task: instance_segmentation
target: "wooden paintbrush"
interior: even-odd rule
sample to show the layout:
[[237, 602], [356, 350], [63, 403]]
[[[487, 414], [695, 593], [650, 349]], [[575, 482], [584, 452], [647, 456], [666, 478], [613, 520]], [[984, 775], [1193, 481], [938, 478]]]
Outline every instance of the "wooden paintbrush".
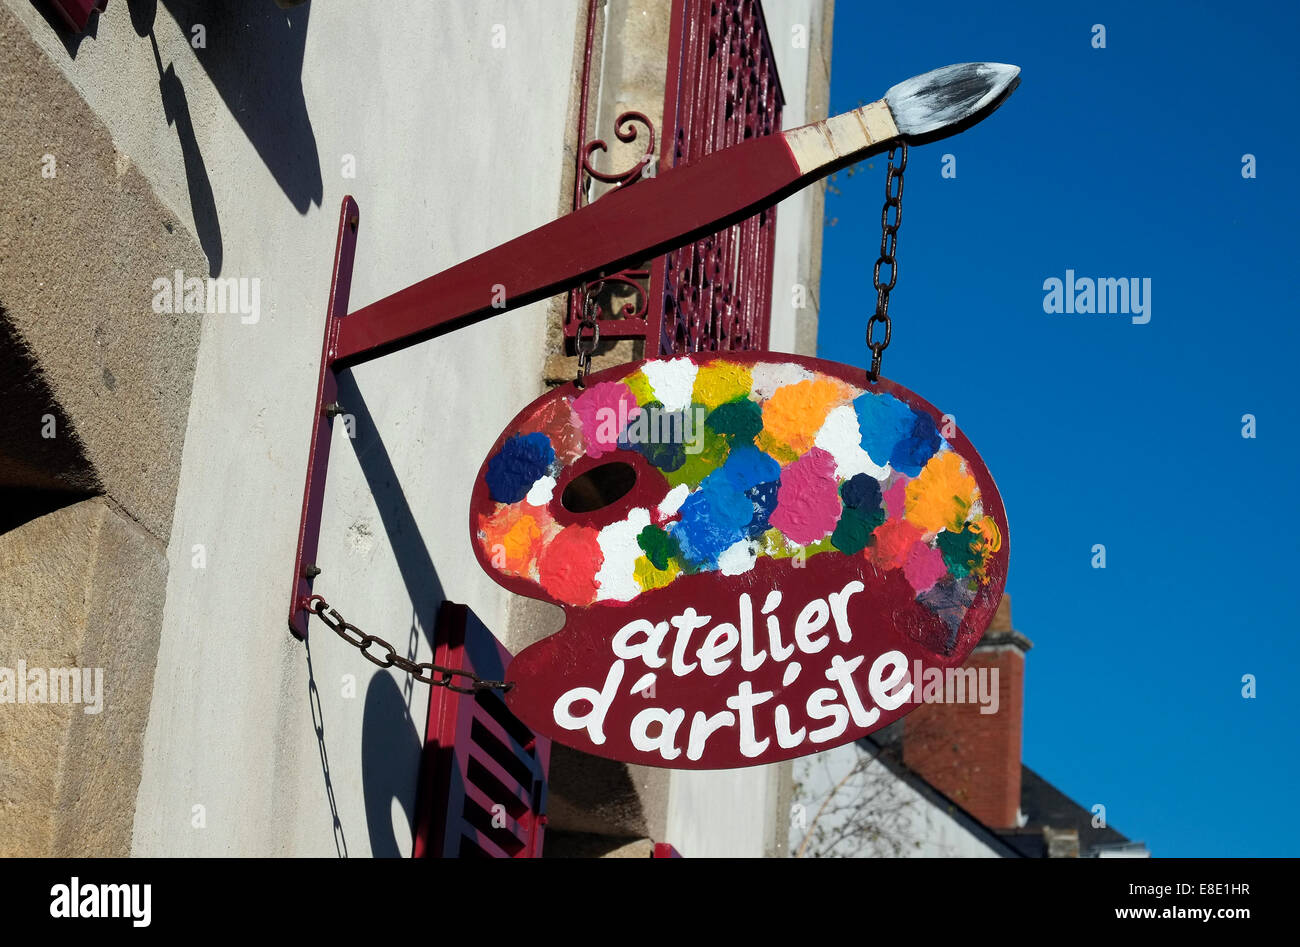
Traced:
[[897, 84], [879, 101], [810, 125], [739, 143], [609, 194], [589, 205], [342, 318], [331, 360], [338, 366], [360, 362], [446, 331], [542, 299], [631, 262], [675, 249], [756, 213], [835, 170], [903, 143], [924, 143], [948, 137], [983, 119], [998, 107], [1019, 83], [1019, 67], [996, 63], [965, 63], [940, 68]]

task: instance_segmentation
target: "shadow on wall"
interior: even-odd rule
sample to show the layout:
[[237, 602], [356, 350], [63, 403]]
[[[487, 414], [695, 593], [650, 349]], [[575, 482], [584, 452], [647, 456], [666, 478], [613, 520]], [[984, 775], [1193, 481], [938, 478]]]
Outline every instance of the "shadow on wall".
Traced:
[[[421, 634], [429, 652], [439, 609], [445, 597], [438, 573], [374, 421], [350, 371], [338, 376], [338, 401], [356, 421], [352, 447], [379, 514], [383, 533], [399, 570], [412, 610], [405, 640], [398, 630], [368, 627], [363, 614], [371, 598], [364, 587], [347, 588], [348, 599], [333, 604], [366, 631], [382, 637], [410, 659], [414, 659]], [[427, 711], [428, 689], [404, 675], [400, 686], [388, 672], [372, 675], [366, 691], [362, 732], [362, 780], [371, 851], [374, 857], [400, 857], [401, 851], [394, 827], [393, 802], [401, 807], [408, 832], [414, 832], [415, 804], [422, 749], [423, 722]], [[358, 654], [358, 672], [371, 666]], [[315, 622], [313, 632], [327, 628]], [[330, 643], [348, 647], [329, 636]]]
[[315, 678], [311, 655], [311, 643], [309, 638], [303, 642], [308, 675], [308, 690], [314, 730], [317, 739], [326, 793], [332, 816], [333, 835], [337, 853], [340, 858], [348, 858], [347, 843], [339, 812], [332, 779], [326, 741], [323, 708]]
[[[48, 384], [37, 359], [8, 318], [0, 304], [0, 404], [4, 405], [6, 422], [0, 425], [0, 535], [29, 521], [103, 492], [103, 485], [72, 422]], [[26, 423], [17, 423], [19, 418], [29, 419]]]
[[[293, 206], [301, 214], [322, 203], [323, 187], [317, 144], [307, 111], [301, 78], [310, 8], [307, 4], [284, 10], [269, 0], [224, 0], [220, 4], [204, 0], [161, 0], [192, 45], [196, 26], [202, 26], [207, 46], [192, 51], [226, 105]], [[154, 6], [156, 0], [131, 1], [133, 21], [136, 6]]]
[[167, 123], [175, 127], [182, 153], [193, 218], [199, 241], [208, 261], [210, 276], [220, 276], [223, 263], [223, 245], [219, 221], [210, 180], [199, 149], [184, 88], [175, 71], [174, 64], [169, 64], [164, 70], [154, 33], [150, 30], [148, 34], [159, 75], [159, 90]]
[[159, 77], [159, 92], [168, 125], [175, 128], [181, 149], [196, 235], [207, 258], [210, 275], [220, 276], [223, 262], [223, 242], [212, 187], [198, 144], [184, 87], [176, 72], [174, 62], [164, 68], [153, 27], [156, 19], [156, 0], [127, 0], [133, 27], [139, 36], [148, 38]]
[[[301, 214], [322, 203], [323, 189], [318, 149], [306, 106], [301, 80], [309, 7], [282, 0], [279, 6], [267, 0], [232, 0], [215, 5], [204, 0], [163, 0], [217, 91], [296, 210]], [[197, 236], [209, 262], [210, 275], [221, 275], [224, 248], [211, 183], [197, 142], [186, 94], [173, 62], [164, 67], [154, 33], [158, 0], [126, 0], [136, 34], [149, 38], [159, 75], [160, 95], [168, 124], [174, 126], [181, 146]], [[100, 16], [93, 16], [85, 33], [74, 33], [62, 21], [47, 0], [31, 0], [74, 60], [83, 40], [97, 37]], [[201, 48], [192, 48], [200, 32], [204, 40]]]
[[100, 15], [96, 14], [91, 16], [84, 31], [77, 33], [69, 28], [49, 0], [30, 0], [31, 4], [43, 17], [62, 43], [70, 58], [76, 58], [80, 45], [86, 38], [97, 38]]

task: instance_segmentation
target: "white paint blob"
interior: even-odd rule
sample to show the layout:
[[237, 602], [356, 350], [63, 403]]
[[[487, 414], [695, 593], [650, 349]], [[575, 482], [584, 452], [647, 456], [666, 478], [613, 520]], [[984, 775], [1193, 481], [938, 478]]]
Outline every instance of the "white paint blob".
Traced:
[[535, 481], [526, 496], [526, 502], [534, 506], [545, 506], [550, 503], [557, 483], [556, 479], [548, 475], [542, 477]]
[[691, 492], [689, 486], [685, 484], [680, 484], [670, 490], [658, 507], [658, 512], [661, 518], [667, 519], [676, 515]]
[[729, 547], [720, 554], [718, 558], [719, 569], [724, 575], [731, 576], [740, 575], [752, 570], [756, 562], [758, 549], [757, 544], [751, 541], [742, 540]]
[[640, 595], [642, 590], [634, 575], [636, 559], [643, 554], [636, 537], [650, 522], [649, 510], [642, 508], [635, 508], [630, 511], [626, 520], [608, 525], [599, 532], [598, 541], [603, 557], [603, 563], [596, 575], [597, 589], [596, 600], [630, 601]]
[[764, 401], [772, 397], [776, 390], [781, 387], [814, 378], [812, 373], [798, 365], [789, 363], [757, 363], [752, 368], [752, 398]]
[[831, 453], [836, 463], [836, 476], [846, 480], [859, 473], [864, 473], [878, 480], [884, 480], [889, 476], [890, 469], [887, 463], [883, 466], [877, 465], [861, 446], [861, 435], [856, 412], [852, 405], [842, 405], [831, 410], [816, 437], [815, 446]]
[[691, 405], [694, 384], [698, 368], [688, 357], [668, 360], [651, 361], [641, 367], [653, 390], [656, 398], [664, 407], [666, 411], [679, 411]]

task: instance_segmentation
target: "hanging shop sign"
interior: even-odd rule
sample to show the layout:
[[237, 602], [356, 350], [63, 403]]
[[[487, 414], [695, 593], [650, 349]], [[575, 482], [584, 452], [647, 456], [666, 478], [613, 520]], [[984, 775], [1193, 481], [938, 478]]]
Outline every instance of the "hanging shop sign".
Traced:
[[[430, 684], [468, 692], [501, 690], [514, 713], [537, 732], [589, 752], [630, 762], [681, 768], [732, 768], [792, 758], [848, 742], [900, 718], [913, 704], [908, 668], [960, 665], [992, 618], [1005, 584], [1008, 544], [1003, 506], [986, 467], [950, 418], [879, 372], [892, 333], [888, 296], [897, 279], [896, 249], [907, 147], [954, 135], [994, 112], [1017, 87], [1017, 66], [963, 62], [896, 84], [881, 100], [802, 128], [751, 138], [629, 187], [349, 314], [347, 308], [361, 212], [350, 196], [342, 204], [323, 338], [289, 611], [290, 630], [304, 638], [313, 614], [378, 666], [399, 668]], [[567, 618], [563, 630], [521, 651], [501, 680], [482, 680], [471, 670], [402, 658], [390, 644], [346, 621], [318, 586], [342, 590], [318, 556], [333, 419], [343, 413], [338, 374], [348, 368], [570, 289], [586, 287], [588, 307], [602, 276], [739, 222], [842, 166], [889, 151], [881, 247], [874, 271], [877, 304], [867, 326], [869, 369], [767, 352], [701, 354], [629, 364], [587, 376], [600, 325], [589, 308], [576, 339], [578, 378], [526, 407], [498, 439], [474, 483], [470, 516], [472, 543], [483, 567], [507, 589], [562, 606]]]
[[480, 563], [504, 588], [564, 607], [564, 629], [522, 651], [507, 670], [507, 704], [529, 727], [586, 752], [630, 762], [679, 768], [727, 768], [785, 760], [846, 743], [894, 721], [912, 708], [911, 668], [959, 666], [979, 640], [1002, 595], [1007, 570], [1008, 532], [1001, 499], [981, 458], [955, 424], [920, 397], [883, 377], [871, 384], [860, 368], [809, 358], [750, 351], [631, 363], [556, 389], [525, 408], [501, 435], [479, 473], [471, 501], [471, 535]]

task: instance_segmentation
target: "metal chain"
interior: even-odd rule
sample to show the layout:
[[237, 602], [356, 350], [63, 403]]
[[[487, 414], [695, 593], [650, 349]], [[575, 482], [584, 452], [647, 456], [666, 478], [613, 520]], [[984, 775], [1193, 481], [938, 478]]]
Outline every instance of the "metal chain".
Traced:
[[[577, 376], [575, 380], [576, 387], [581, 390], [585, 388], [585, 379], [590, 367], [592, 355], [599, 343], [600, 335], [599, 325], [595, 315], [598, 310], [596, 300], [603, 288], [604, 280], [600, 279], [586, 285], [584, 290], [583, 317], [578, 326], [575, 336], [575, 344], [578, 360]], [[584, 339], [583, 331], [587, 331], [591, 334]]]
[[[907, 143], [902, 141], [898, 147], [889, 151], [885, 201], [882, 211], [882, 238], [880, 255], [873, 269], [873, 284], [877, 291], [876, 308], [867, 325], [866, 342], [871, 354], [871, 366], [868, 372], [868, 379], [874, 383], [879, 379], [883, 352], [891, 342], [892, 326], [888, 312], [889, 296], [897, 281], [898, 269], [896, 259], [897, 232], [901, 221], [901, 206], [903, 190], [903, 173], [907, 164]], [[877, 342], [873, 337], [873, 327], [884, 324], [884, 339]], [[889, 277], [887, 282], [881, 283], [881, 265], [889, 265]], [[895, 150], [901, 150], [899, 164], [894, 164]], [[895, 211], [892, 223], [889, 217], [891, 207]], [[893, 185], [896, 180], [897, 184], [896, 192]]]
[[[471, 671], [448, 668], [427, 662], [417, 663], [397, 654], [396, 649], [384, 639], [365, 633], [344, 619], [322, 596], [312, 595], [309, 601], [308, 609], [322, 619], [340, 638], [360, 651], [363, 657], [382, 668], [395, 667], [412, 675], [414, 679], [433, 686], [440, 686], [459, 693], [472, 694], [482, 690], [495, 689], [507, 691], [513, 687], [513, 682], [483, 680]], [[471, 686], [460, 686], [451, 682], [454, 677], [470, 678]], [[373, 643], [385, 652], [376, 657], [369, 649]]]

